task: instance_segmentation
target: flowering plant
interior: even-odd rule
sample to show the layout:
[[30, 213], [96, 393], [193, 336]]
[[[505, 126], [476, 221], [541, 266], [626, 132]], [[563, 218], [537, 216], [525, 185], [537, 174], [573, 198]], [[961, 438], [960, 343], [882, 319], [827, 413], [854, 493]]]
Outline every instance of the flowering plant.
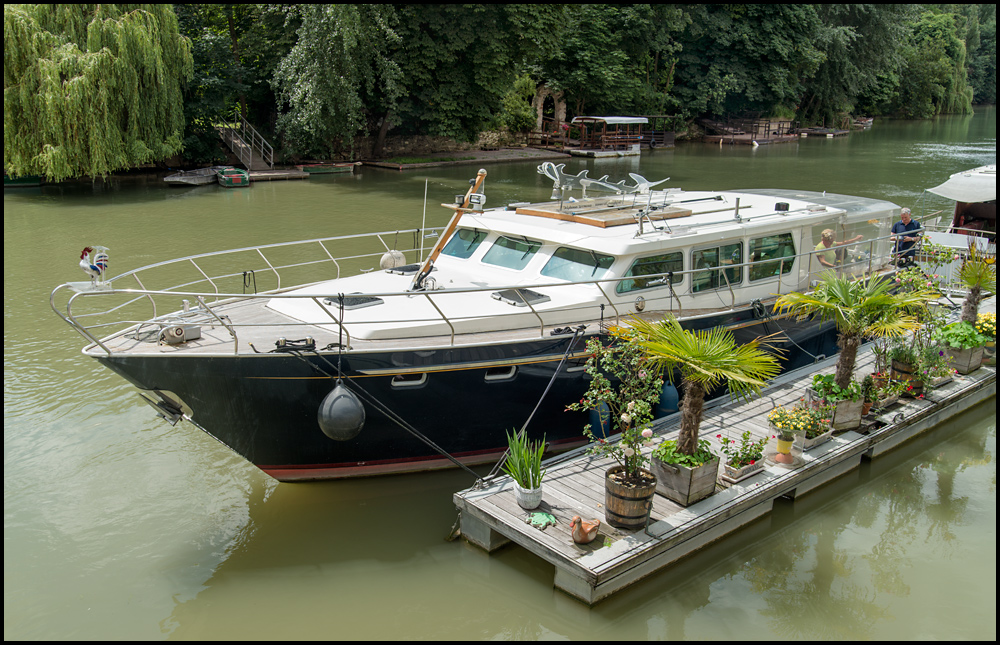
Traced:
[[806, 406], [800, 404], [792, 407], [778, 406], [771, 410], [768, 415], [768, 420], [782, 440], [787, 441], [792, 440], [795, 434], [804, 433], [807, 438], [813, 438], [829, 430], [829, 425], [831, 421], [829, 408], [825, 406], [814, 408]]
[[916, 267], [911, 267], [897, 273], [894, 279], [899, 286], [900, 290], [909, 292], [928, 291], [939, 291], [941, 283], [944, 277], [937, 274], [928, 274]]
[[[601, 426], [594, 429], [590, 423], [584, 427], [584, 434], [592, 443], [588, 453], [611, 457], [624, 467], [627, 477], [637, 477], [640, 470], [649, 464], [649, 457], [642, 454], [641, 448], [652, 444], [653, 433], [649, 427], [653, 419], [653, 408], [659, 401], [663, 385], [659, 371], [649, 364], [641, 347], [633, 341], [631, 333], [623, 332], [619, 338], [606, 345], [597, 338], [588, 339], [587, 350], [590, 355], [585, 369], [590, 378], [590, 384], [584, 396], [579, 402], [568, 405], [566, 409], [573, 411], [597, 411]], [[620, 441], [610, 441], [607, 434], [620, 434]]]
[[920, 350], [917, 358], [916, 367], [916, 377], [925, 382], [935, 378], [952, 375], [956, 372], [950, 365], [953, 357], [946, 355], [944, 350], [937, 347], [925, 347]]
[[730, 467], [735, 468], [754, 464], [762, 458], [764, 447], [768, 440], [767, 436], [758, 441], [752, 441], [752, 433], [748, 430], [743, 432], [739, 444], [735, 439], [727, 438], [720, 434], [716, 435], [721, 443], [721, 450], [726, 456], [726, 462]]
[[976, 330], [981, 334], [995, 341], [996, 335], [996, 313], [981, 313], [977, 315]]

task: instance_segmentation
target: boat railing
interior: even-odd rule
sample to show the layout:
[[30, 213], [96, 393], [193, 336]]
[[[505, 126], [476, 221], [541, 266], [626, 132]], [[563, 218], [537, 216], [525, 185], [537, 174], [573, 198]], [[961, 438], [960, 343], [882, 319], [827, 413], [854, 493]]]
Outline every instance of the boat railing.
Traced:
[[[158, 263], [130, 271], [92, 289], [87, 282], [58, 286], [49, 299], [54, 310], [91, 343], [110, 353], [106, 343], [99, 339], [107, 328], [138, 335], [149, 326], [156, 333], [171, 325], [200, 323], [223, 326], [232, 336], [234, 352], [240, 352], [241, 330], [271, 324], [233, 321], [223, 307], [261, 299], [309, 298], [329, 317], [329, 321], [287, 322], [289, 329], [313, 327], [318, 324], [334, 325], [351, 343], [351, 326], [381, 323], [375, 307], [370, 319], [358, 319], [356, 311], [346, 325], [322, 300], [328, 298], [333, 302], [345, 294], [289, 292], [339, 277], [345, 269], [365, 272], [364, 265], [394, 248], [400, 237], [412, 236], [413, 248], [400, 249], [415, 258], [423, 231], [418, 229], [275, 244], [199, 255]], [[613, 321], [618, 323], [633, 310], [659, 314], [668, 312], [681, 317], [686, 310], [735, 309], [739, 295], [746, 299], [748, 289], [756, 287], [757, 299], [810, 288], [830, 269], [813, 270], [814, 250], [795, 255], [705, 268], [571, 282], [520, 284], [508, 288], [517, 292], [524, 305], [512, 308], [511, 314], [532, 320], [543, 337], [547, 326], [563, 325], [572, 319]], [[471, 287], [355, 294], [380, 299], [423, 297], [430, 305], [435, 317], [409, 321], [415, 324], [444, 323], [453, 346], [463, 322], [483, 316], [471, 311], [466, 315], [449, 315], [442, 301], [457, 294], [486, 293], [491, 295], [506, 288], [495, 285]], [[862, 276], [893, 270], [893, 253], [884, 236], [849, 246], [844, 262], [835, 270], [844, 276]], [[529, 292], [540, 291], [555, 297], [562, 289], [592, 288], [599, 296], [579, 299], [582, 304], [547, 311], [532, 303]], [[252, 268], [241, 270], [213, 270], [210, 264], [241, 255], [259, 258]], [[698, 292], [674, 286], [691, 284], [692, 277], [716, 271], [719, 288]], [[123, 300], [103, 309], [76, 308], [83, 298], [116, 294]], [[159, 270], [176, 276], [185, 265], [192, 277], [162, 288], [148, 276]], [[310, 281], [297, 281], [291, 286], [286, 274], [304, 270], [313, 274]], [[365, 252], [338, 253], [337, 245], [352, 249], [363, 241], [375, 244]], [[66, 289], [73, 291], [61, 310], [56, 304], [57, 294]], [[256, 283], [258, 276], [272, 276], [265, 290]], [[294, 251], [292, 259], [277, 259], [281, 252]], [[703, 296], [714, 293], [719, 301], [714, 305]], [[772, 274], [751, 280], [756, 270]], [[309, 258], [300, 251], [308, 246], [314, 251]], [[169, 313], [159, 314], [166, 302], [171, 303]], [[330, 272], [317, 271], [317, 265], [330, 267]], [[635, 280], [642, 279], [645, 286], [635, 289]], [[185, 304], [177, 310], [178, 297]], [[137, 289], [127, 283], [134, 279]], [[618, 286], [630, 282], [626, 289]]]

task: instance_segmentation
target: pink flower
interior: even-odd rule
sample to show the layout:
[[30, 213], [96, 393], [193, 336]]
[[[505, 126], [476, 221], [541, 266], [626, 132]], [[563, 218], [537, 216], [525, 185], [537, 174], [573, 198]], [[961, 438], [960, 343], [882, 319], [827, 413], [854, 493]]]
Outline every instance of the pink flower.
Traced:
[[647, 439], [651, 438], [653, 434], [652, 430], [647, 428], [647, 429], [643, 430], [641, 434], [642, 434], [643, 437]]

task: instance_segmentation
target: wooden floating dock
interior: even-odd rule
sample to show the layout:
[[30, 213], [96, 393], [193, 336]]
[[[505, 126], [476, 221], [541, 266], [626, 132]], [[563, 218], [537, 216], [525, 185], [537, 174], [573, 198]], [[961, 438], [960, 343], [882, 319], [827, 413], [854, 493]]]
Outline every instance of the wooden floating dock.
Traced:
[[[768, 514], [777, 497], [795, 499], [857, 468], [863, 459], [873, 459], [996, 394], [996, 366], [985, 366], [967, 376], [955, 375], [952, 381], [925, 392], [924, 399], [905, 399], [866, 417], [860, 429], [840, 433], [826, 443], [803, 453], [796, 467], [771, 464], [754, 476], [732, 485], [719, 481], [715, 494], [686, 508], [656, 494], [647, 529], [632, 532], [615, 529], [604, 522], [604, 473], [615, 462], [586, 454], [583, 448], [546, 461], [542, 505], [537, 509], [555, 516], [557, 524], [540, 530], [528, 523], [531, 514], [516, 505], [511, 478], [503, 477], [482, 490], [470, 489], [456, 493], [453, 500], [461, 515], [461, 534], [466, 540], [491, 552], [513, 541], [555, 566], [554, 587], [591, 605]], [[717, 434], [736, 439], [749, 428], [757, 438], [770, 435], [766, 415], [776, 405], [788, 405], [800, 400], [815, 373], [832, 373], [836, 357], [780, 376], [761, 396], [748, 403], [731, 402], [727, 396], [706, 404], [700, 435], [718, 447]], [[570, 534], [570, 518], [601, 519], [600, 535], [589, 545], [576, 545]], [[670, 439], [678, 434], [679, 414], [658, 421], [653, 431]], [[859, 374], [871, 370], [872, 355], [863, 345], [856, 368]]]
[[824, 137], [829, 138], [845, 136], [851, 133], [849, 130], [836, 129], [830, 128], [802, 128], [798, 130], [799, 137]]

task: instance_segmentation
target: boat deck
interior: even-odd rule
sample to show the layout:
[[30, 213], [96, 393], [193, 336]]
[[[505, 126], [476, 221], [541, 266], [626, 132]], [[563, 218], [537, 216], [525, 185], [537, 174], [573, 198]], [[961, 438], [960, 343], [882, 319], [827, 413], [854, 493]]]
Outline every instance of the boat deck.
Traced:
[[[543, 502], [539, 510], [555, 516], [557, 524], [540, 531], [528, 523], [529, 513], [517, 506], [510, 477], [498, 479], [484, 490], [468, 489], [455, 494], [453, 500], [461, 515], [461, 533], [469, 541], [490, 552], [513, 541], [555, 566], [554, 586], [591, 605], [769, 513], [778, 497], [794, 499], [855, 469], [864, 458], [871, 459], [996, 394], [996, 367], [984, 367], [966, 376], [956, 375], [952, 381], [929, 391], [923, 399], [904, 399], [867, 417], [858, 431], [847, 431], [806, 452], [793, 467], [771, 463], [762, 471], [737, 484], [718, 483], [717, 493], [686, 508], [656, 494], [646, 530], [631, 532], [618, 530], [604, 523], [604, 472], [616, 462], [585, 454], [585, 447], [547, 461]], [[736, 439], [748, 428], [757, 439], [770, 434], [766, 414], [776, 405], [788, 405], [800, 399], [815, 373], [833, 373], [836, 357], [782, 376], [749, 404], [718, 400], [706, 406], [700, 437], [710, 440], [718, 453], [717, 434]], [[587, 546], [573, 543], [569, 525], [573, 515], [602, 521], [597, 539]], [[654, 432], [668, 439], [678, 435], [679, 414], [658, 422]], [[862, 350], [856, 368], [859, 373], [871, 370], [872, 353]], [[995, 311], [995, 299], [990, 299], [979, 311]]]
[[[273, 350], [278, 338], [293, 339], [313, 338], [318, 351], [329, 346], [333, 352], [341, 341], [347, 343], [348, 336], [341, 337], [335, 328], [333, 320], [324, 326], [304, 323], [267, 307], [267, 297], [262, 297], [212, 306], [214, 316], [200, 309], [194, 309], [187, 313], [171, 314], [141, 328], [138, 332], [131, 330], [106, 338], [101, 342], [114, 354], [181, 353], [207, 355], [246, 355]], [[354, 351], [380, 351], [410, 348], [420, 349], [433, 347], [466, 346], [551, 338], [555, 330], [566, 327], [565, 323], [533, 327], [519, 329], [457, 334], [453, 338], [449, 335], [369, 340], [350, 337], [350, 349]], [[195, 325], [199, 327], [200, 338], [177, 344], [157, 343], [160, 328], [171, 325]], [[691, 309], [682, 310], [685, 317], [718, 314], [722, 309]], [[573, 327], [584, 324], [588, 332], [597, 330], [602, 323], [599, 319], [574, 321]], [[222, 324], [216, 316], [233, 325], [237, 338]], [[606, 317], [604, 324], [611, 324], [615, 319]], [[101, 348], [93, 348], [90, 352], [101, 353]], [[656, 318], [656, 314], [643, 317]]]

